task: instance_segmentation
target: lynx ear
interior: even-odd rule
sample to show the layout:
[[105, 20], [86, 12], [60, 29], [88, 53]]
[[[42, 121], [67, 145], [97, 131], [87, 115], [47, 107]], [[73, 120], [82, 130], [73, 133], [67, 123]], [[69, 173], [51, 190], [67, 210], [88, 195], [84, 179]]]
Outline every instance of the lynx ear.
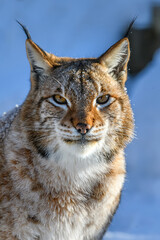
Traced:
[[[29, 33], [27, 29], [23, 24], [16, 20], [17, 22], [22, 28], [25, 33], [27, 38], [26, 42], [26, 46], [27, 56], [30, 63], [31, 69], [31, 73], [41, 74], [46, 72], [51, 66], [52, 68], [52, 62], [50, 57], [49, 57], [50, 55], [43, 50], [37, 45], [33, 42]], [[54, 57], [52, 54], [52, 58]]]
[[123, 39], [119, 41], [115, 44], [106, 52], [98, 59], [101, 64], [105, 66], [106, 66], [108, 73], [115, 79], [124, 85], [126, 80], [127, 80], [127, 66], [129, 59], [130, 55], [130, 51], [129, 42], [128, 38], [123, 38]]
[[47, 53], [43, 50], [30, 39], [27, 39], [26, 42], [26, 47], [27, 55], [31, 68], [32, 73], [40, 74], [44, 74], [53, 66], [51, 61], [49, 57], [49, 54]]

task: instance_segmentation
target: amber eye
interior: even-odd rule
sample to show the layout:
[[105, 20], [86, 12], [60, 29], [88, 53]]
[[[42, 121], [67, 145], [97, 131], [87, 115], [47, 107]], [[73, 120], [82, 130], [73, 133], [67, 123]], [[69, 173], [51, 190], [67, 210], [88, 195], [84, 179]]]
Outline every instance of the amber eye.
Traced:
[[60, 95], [56, 94], [57, 95], [53, 95], [53, 99], [56, 103], [61, 104], [67, 104], [67, 102], [65, 98]]
[[109, 101], [110, 97], [110, 95], [106, 94], [108, 95], [103, 95], [97, 98], [96, 102], [98, 103], [96, 104], [105, 104]]

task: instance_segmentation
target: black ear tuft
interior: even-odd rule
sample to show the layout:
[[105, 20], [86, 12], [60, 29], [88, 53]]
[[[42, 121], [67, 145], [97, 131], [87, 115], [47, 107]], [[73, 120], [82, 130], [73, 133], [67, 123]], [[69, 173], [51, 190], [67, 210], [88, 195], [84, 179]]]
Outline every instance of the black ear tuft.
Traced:
[[31, 39], [31, 37], [28, 31], [25, 26], [21, 24], [18, 20], [16, 20], [19, 25], [21, 26], [24, 31], [26, 35], [27, 39]]
[[129, 26], [124, 36], [124, 38], [127, 37], [127, 39], [132, 29], [133, 25], [137, 18], [137, 17], [138, 16], [134, 17]]

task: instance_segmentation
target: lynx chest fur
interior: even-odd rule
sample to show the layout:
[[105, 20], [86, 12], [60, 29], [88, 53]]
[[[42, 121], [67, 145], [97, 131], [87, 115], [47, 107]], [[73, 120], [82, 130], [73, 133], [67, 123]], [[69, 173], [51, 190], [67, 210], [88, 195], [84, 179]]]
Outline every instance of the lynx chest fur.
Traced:
[[43, 50], [31, 40], [30, 35], [22, 25], [27, 35], [26, 48], [31, 70], [31, 86], [29, 94], [23, 104], [0, 119], [0, 240], [98, 240], [102, 238], [118, 206], [125, 175], [124, 147], [131, 140], [133, 129], [133, 117], [128, 97], [124, 89], [125, 82], [127, 78], [127, 65], [129, 58], [129, 43], [127, 37], [121, 40], [110, 48], [107, 52], [98, 58], [76, 59], [58, 57]]

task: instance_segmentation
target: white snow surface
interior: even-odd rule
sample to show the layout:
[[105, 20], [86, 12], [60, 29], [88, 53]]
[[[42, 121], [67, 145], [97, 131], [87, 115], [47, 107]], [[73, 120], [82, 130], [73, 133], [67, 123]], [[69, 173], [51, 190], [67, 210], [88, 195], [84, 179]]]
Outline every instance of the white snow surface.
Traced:
[[105, 235], [104, 240], [158, 240], [160, 239], [158, 235], [157, 236], [155, 235], [138, 235], [130, 234], [119, 232], [109, 232]]
[[[133, 17], [138, 16], [135, 26], [140, 27], [147, 27], [151, 19], [151, 6], [154, 4], [160, 4], [160, 0], [120, 0], [114, 0], [110, 1], [102, 0], [83, 0], [79, 1], [71, 0], [50, 0], [46, 1], [40, 0], [1, 0], [0, 5], [0, 77], [0, 115], [15, 107], [16, 104], [20, 104], [24, 101], [29, 89], [29, 65], [26, 57], [25, 48], [25, 36], [15, 20], [15, 18], [27, 26], [33, 40], [46, 50], [60, 56], [83, 57], [98, 57], [109, 47], [119, 39]], [[128, 88], [135, 116], [136, 132], [137, 138], [126, 148], [127, 175], [120, 205], [107, 234], [105, 235], [104, 239], [122, 240], [156, 240], [160, 239], [160, 135], [160, 101], [159, 97], [160, 91], [160, 51], [157, 51], [152, 62], [135, 78], [129, 81]]]

